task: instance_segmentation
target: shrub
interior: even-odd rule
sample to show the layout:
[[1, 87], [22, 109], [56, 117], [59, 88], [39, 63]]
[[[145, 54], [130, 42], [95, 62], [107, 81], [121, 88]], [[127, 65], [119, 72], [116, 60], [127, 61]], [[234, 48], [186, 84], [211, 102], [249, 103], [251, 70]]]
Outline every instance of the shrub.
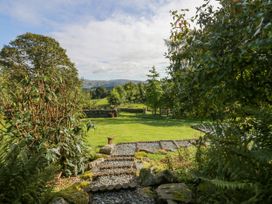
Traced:
[[49, 37], [28, 33], [18, 37], [8, 45], [3, 48], [0, 53], [0, 75], [4, 79], [1, 83], [1, 92], [0, 104], [4, 107], [4, 111], [9, 112], [9, 117], [5, 118], [7, 128], [1, 134], [7, 137], [13, 137], [24, 142], [29, 150], [30, 155], [35, 155], [43, 144], [47, 150], [46, 157], [50, 163], [54, 162], [60, 164], [63, 173], [68, 176], [80, 172], [84, 171], [86, 158], [86, 148], [83, 142], [84, 128], [80, 120], [81, 114], [81, 101], [80, 82], [77, 75], [77, 70], [66, 54], [65, 50], [61, 48], [58, 42]]

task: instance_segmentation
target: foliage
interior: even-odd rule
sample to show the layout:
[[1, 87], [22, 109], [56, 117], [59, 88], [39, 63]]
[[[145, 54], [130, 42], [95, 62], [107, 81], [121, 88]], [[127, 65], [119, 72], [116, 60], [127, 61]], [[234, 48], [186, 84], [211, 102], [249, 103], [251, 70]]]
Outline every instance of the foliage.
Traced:
[[177, 94], [175, 98], [174, 109], [177, 114], [185, 116], [206, 116], [214, 118], [213, 131], [206, 134], [199, 146], [197, 155], [198, 167], [195, 174], [208, 186], [200, 196], [199, 203], [270, 203], [272, 198], [270, 194], [272, 185], [271, 174], [271, 137], [271, 123], [272, 85], [271, 81], [272, 75], [271, 69], [272, 63], [272, 27], [271, 18], [272, 11], [271, 1], [265, 0], [244, 0], [232, 1], [220, 0], [221, 7], [215, 10], [209, 4], [207, 0], [199, 9], [193, 21], [198, 25], [191, 29], [183, 14], [173, 11], [172, 33], [168, 42], [169, 48], [168, 57], [171, 63], [169, 69]]
[[113, 89], [110, 93], [108, 97], [108, 100], [111, 105], [115, 106], [127, 103], [131, 104], [138, 103], [143, 103], [145, 100], [145, 85], [142, 83], [134, 83], [130, 82], [123, 85], [118, 86], [114, 88]]
[[[232, 202], [245, 201], [253, 203], [270, 203], [272, 198], [270, 194], [272, 187], [271, 183], [272, 183], [271, 177], [272, 167], [271, 162], [272, 158], [271, 143], [271, 125], [267, 125], [265, 121], [252, 119], [253, 121], [243, 124], [235, 122], [222, 125], [213, 126], [215, 131], [211, 134], [206, 134], [203, 141], [209, 143], [209, 147], [206, 151], [202, 146], [199, 147], [198, 156], [197, 158], [199, 166], [197, 174], [203, 181], [208, 181], [210, 185], [215, 185], [223, 195], [228, 196], [224, 202]], [[269, 124], [271, 124], [272, 115], [270, 115]], [[235, 196], [231, 197], [228, 197], [230, 194]]]
[[51, 38], [44, 36], [28, 33], [19, 36], [13, 41], [2, 49], [0, 55], [0, 63], [2, 66], [1, 75], [5, 80], [0, 82], [2, 87], [1, 92], [5, 91], [0, 100], [5, 112], [8, 114], [6, 118], [6, 130], [0, 133], [8, 138], [16, 138], [26, 144], [29, 149], [30, 155], [37, 153], [42, 144], [46, 147], [47, 151], [46, 156], [49, 162], [56, 162], [60, 164], [64, 174], [67, 175], [76, 174], [84, 170], [84, 163], [86, 159], [86, 148], [83, 142], [82, 137], [84, 133], [84, 129], [80, 121], [81, 109], [81, 101], [80, 82], [77, 75], [77, 71], [74, 65], [67, 56], [65, 50], [60, 47], [58, 42]]
[[[174, 104], [174, 99], [175, 93], [173, 88], [174, 84], [173, 84], [172, 80], [168, 79], [165, 78], [160, 81], [162, 90], [163, 91], [160, 100], [160, 109], [168, 110], [166, 114], [169, 115], [170, 110], [173, 110]], [[160, 113], [161, 115], [163, 114], [161, 113]]]
[[107, 97], [109, 95], [109, 91], [104, 87], [97, 87], [90, 91], [90, 95], [92, 99], [101, 99]]
[[146, 99], [147, 105], [151, 107], [155, 115], [156, 115], [158, 109], [160, 105], [160, 100], [163, 92], [161, 86], [159, 79], [159, 75], [154, 66], [153, 66], [151, 70], [149, 70], [148, 79], [146, 90]]
[[114, 106], [120, 105], [122, 102], [122, 97], [118, 90], [115, 88], [110, 92], [110, 94], [107, 99], [108, 99], [109, 104], [113, 105]]
[[184, 18], [184, 15], [173, 11], [174, 22], [172, 25], [172, 34], [168, 43], [169, 47], [168, 57], [171, 63], [169, 70], [175, 84], [175, 88], [178, 92], [177, 98], [180, 112], [185, 112], [189, 110], [192, 114], [210, 115], [216, 117], [222, 117], [222, 113], [229, 116], [236, 114], [247, 114], [236, 110], [243, 106], [251, 105], [255, 107], [263, 106], [271, 104], [271, 95], [268, 90], [271, 90], [271, 71], [269, 67], [271, 63], [271, 9], [270, 1], [259, 1], [241, 1], [241, 3], [232, 3], [228, 1], [221, 1], [222, 8], [215, 12], [209, 4], [205, 4], [200, 8], [195, 20], [200, 28], [190, 29], [189, 24]]
[[48, 193], [51, 191], [52, 187], [48, 182], [53, 180], [56, 168], [52, 166], [48, 166], [48, 162], [44, 156], [45, 150], [43, 146], [37, 153], [29, 155], [27, 145], [22, 141], [17, 141], [13, 139], [1, 138], [0, 157], [0, 203], [42, 203], [45, 199]]
[[69, 186], [68, 187], [57, 192], [52, 193], [48, 196], [47, 201], [49, 202], [58, 197], [64, 198], [67, 202], [72, 203], [88, 204], [89, 202], [89, 197], [88, 193], [83, 190], [83, 188], [88, 186], [89, 184], [89, 182], [87, 182], [83, 181], [83, 182], [74, 183], [73, 185]]

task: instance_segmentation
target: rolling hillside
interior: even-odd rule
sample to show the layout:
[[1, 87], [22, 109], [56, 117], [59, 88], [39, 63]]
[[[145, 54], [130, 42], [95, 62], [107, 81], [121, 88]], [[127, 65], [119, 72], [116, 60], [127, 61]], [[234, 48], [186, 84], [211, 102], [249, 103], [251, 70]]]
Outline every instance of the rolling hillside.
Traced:
[[96, 87], [100, 87], [102, 86], [108, 89], [110, 89], [119, 85], [122, 85], [128, 83], [128, 82], [139, 83], [140, 83], [144, 81], [132, 80], [123, 79], [109, 80], [89, 80], [83, 79], [83, 88], [86, 89], [90, 89]]

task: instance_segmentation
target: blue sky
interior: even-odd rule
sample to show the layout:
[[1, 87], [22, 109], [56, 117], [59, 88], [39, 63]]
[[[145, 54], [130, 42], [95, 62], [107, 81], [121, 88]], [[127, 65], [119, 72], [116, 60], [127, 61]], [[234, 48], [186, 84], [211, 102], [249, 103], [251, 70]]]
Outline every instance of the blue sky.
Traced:
[[46, 0], [0, 0], [0, 46], [7, 44], [17, 36], [26, 32], [36, 33], [50, 36], [59, 41], [62, 47], [66, 49], [69, 57], [76, 64], [80, 77], [96, 80], [101, 79], [118, 79], [122, 78], [131, 79], [145, 80], [147, 72], [151, 66], [155, 65], [161, 74], [161, 76], [165, 76], [165, 70], [168, 64], [168, 60], [163, 56], [167, 49], [163, 41], [169, 37], [171, 19], [169, 13], [170, 10], [189, 8], [188, 18], [195, 12], [195, 7], [202, 4], [204, 0]]

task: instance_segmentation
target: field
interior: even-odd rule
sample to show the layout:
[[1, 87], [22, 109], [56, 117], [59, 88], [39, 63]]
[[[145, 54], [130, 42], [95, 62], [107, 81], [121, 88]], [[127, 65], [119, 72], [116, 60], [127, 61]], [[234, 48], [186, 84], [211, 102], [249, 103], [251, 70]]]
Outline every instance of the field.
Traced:
[[188, 139], [197, 138], [202, 135], [200, 132], [191, 128], [190, 125], [196, 124], [199, 121], [191, 120], [185, 120], [175, 119], [161, 118], [157, 117], [155, 118], [151, 115], [136, 114], [126, 113], [122, 113], [119, 117], [115, 118], [99, 118], [91, 119], [95, 126], [95, 129], [89, 131], [86, 139], [88, 144], [93, 147], [96, 147], [104, 145], [107, 143], [107, 137], [114, 137], [114, 143], [126, 142], [145, 141], [166, 140], [170, 139], [171, 140]]
[[[96, 109], [104, 108], [108, 108], [110, 107], [110, 103], [109, 105], [107, 98], [102, 98], [104, 99], [94, 99], [90, 100], [90, 104], [92, 108], [98, 108]], [[145, 105], [141, 103], [135, 103], [131, 104], [122, 104], [117, 107], [119, 108], [146, 108], [146, 105]]]

